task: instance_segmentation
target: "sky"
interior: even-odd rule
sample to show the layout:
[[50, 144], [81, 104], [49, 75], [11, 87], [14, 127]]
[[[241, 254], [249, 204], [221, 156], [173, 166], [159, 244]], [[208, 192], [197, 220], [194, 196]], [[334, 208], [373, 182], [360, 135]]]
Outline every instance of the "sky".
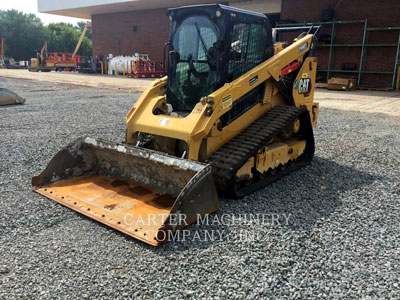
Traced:
[[25, 13], [33, 13], [42, 20], [43, 23], [46, 24], [60, 22], [70, 23], [75, 24], [80, 21], [84, 21], [86, 20], [76, 18], [59, 16], [48, 14], [38, 13], [37, 0], [0, 0], [1, 2], [0, 9], [3, 10], [16, 9]]

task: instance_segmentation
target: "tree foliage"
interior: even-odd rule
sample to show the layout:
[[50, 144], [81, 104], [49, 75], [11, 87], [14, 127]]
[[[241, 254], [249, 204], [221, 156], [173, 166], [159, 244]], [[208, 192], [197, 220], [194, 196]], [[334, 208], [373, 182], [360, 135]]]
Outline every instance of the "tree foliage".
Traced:
[[[47, 26], [49, 36], [48, 41], [48, 52], [73, 52], [80, 37], [83, 28], [77, 27], [72, 26], [74, 25], [63, 23], [52, 23]], [[78, 53], [80, 55], [91, 55], [91, 51], [92, 45], [91, 40], [86, 35], [83, 40]]]
[[[81, 32], [83, 31], [86, 24], [86, 22], [80, 21], [82, 22], [78, 22], [76, 27], [75, 28], [79, 30]], [[86, 37], [91, 40], [92, 38], [92, 28], [89, 26], [87, 30]]]
[[[73, 25], [64, 23], [54, 23], [44, 26], [40, 19], [33, 14], [25, 14], [16, 10], [10, 10], [4, 11], [0, 10], [0, 37], [5, 37], [5, 55], [13, 58], [17, 60], [27, 60], [35, 56], [35, 52], [41, 49], [45, 41], [48, 41], [48, 52], [73, 52], [78, 41], [85, 24], [84, 22], [80, 22], [74, 27]], [[90, 27], [78, 51], [78, 55], [91, 55], [92, 42], [91, 39], [91, 31]]]
[[25, 14], [16, 10], [10, 10], [6, 11], [0, 11], [0, 33], [1, 37], [5, 37], [5, 54], [19, 60], [27, 59], [28, 57], [32, 56], [34, 49], [40, 49], [46, 37], [47, 31], [40, 19], [33, 14]]

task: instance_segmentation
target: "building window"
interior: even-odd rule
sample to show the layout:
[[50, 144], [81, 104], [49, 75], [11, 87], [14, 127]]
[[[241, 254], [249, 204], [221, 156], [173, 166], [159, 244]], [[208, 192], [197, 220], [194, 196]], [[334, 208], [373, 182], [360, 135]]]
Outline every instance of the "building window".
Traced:
[[133, 32], [137, 32], [138, 29], [136, 25], [134, 25], [133, 28]]

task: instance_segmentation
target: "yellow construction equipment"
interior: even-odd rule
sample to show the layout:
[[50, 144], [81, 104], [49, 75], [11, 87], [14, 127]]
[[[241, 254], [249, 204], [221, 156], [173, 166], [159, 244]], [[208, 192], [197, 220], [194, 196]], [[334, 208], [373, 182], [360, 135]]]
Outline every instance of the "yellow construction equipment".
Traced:
[[83, 30], [78, 41], [74, 51], [72, 54], [72, 58], [74, 58], [76, 55], [78, 51], [85, 36], [88, 29], [91, 25], [90, 21], [89, 23], [88, 21], [85, 25]]
[[4, 51], [5, 37], [2, 37], [1, 40], [0, 58], [0, 68], [5, 66], [5, 60]]
[[153, 82], [139, 98], [126, 117], [126, 143], [118, 144], [87, 137], [76, 140], [58, 153], [43, 172], [32, 180], [35, 191], [96, 220], [152, 245], [169, 240], [172, 233], [219, 209], [218, 193], [234, 197], [242, 197], [307, 164], [312, 160], [314, 152], [313, 127], [317, 125], [318, 103], [313, 102], [317, 60], [313, 55], [318, 28], [309, 28], [298, 36], [292, 44], [274, 43], [278, 34], [306, 28], [284, 28], [272, 29], [266, 15], [220, 5], [198, 5], [167, 10], [171, 23], [168, 62], [168, 76]]
[[38, 72], [40, 71], [45, 72], [49, 72], [53, 70], [54, 70], [54, 63], [52, 63], [48, 62], [48, 53], [47, 42], [45, 41], [40, 52], [40, 53], [35, 54], [38, 56], [35, 58], [31, 58], [30, 63], [28, 70], [31, 72]]
[[48, 53], [47, 42], [44, 42], [43, 46], [40, 52], [36, 53], [37, 58], [31, 58], [30, 65], [28, 69], [32, 72], [49, 72], [53, 70], [58, 71], [64, 70], [69, 71], [75, 70], [77, 63], [79, 63], [82, 57], [76, 55], [80, 47], [89, 27], [92, 25], [89, 21], [84, 27], [73, 53], [69, 53], [59, 52]]

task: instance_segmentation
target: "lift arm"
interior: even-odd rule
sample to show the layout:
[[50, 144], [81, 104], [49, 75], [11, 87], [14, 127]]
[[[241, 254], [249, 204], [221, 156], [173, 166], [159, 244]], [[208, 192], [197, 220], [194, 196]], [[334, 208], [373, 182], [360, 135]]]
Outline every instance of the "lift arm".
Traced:
[[47, 43], [46, 41], [45, 41], [41, 50], [40, 54], [43, 60], [43, 58], [46, 58], [46, 60], [48, 56]]
[[5, 39], [3, 36], [1, 39], [1, 52], [0, 59], [4, 59], [4, 47]]
[[90, 25], [89, 21], [85, 26], [82, 32], [75, 49], [72, 55], [72, 58], [74, 58], [78, 51], [85, 36], [88, 28]]

